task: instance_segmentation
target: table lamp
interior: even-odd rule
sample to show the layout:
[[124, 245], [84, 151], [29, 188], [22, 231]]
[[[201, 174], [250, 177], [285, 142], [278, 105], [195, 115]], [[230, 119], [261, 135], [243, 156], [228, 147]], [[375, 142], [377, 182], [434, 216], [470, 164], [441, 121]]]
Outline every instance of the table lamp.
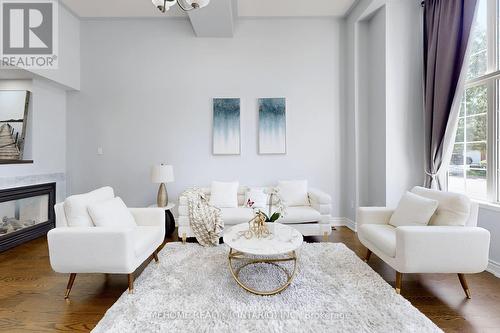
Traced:
[[170, 165], [163, 164], [159, 165], [154, 165], [152, 168], [151, 177], [151, 181], [154, 183], [160, 184], [157, 197], [157, 207], [164, 207], [168, 205], [168, 195], [165, 183], [172, 182], [174, 181], [173, 167]]

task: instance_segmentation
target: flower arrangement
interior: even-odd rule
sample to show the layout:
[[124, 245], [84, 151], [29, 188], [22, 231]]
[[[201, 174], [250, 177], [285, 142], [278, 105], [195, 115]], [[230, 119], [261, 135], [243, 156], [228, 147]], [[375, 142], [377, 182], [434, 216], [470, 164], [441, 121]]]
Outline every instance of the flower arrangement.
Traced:
[[[286, 214], [286, 207], [283, 202], [279, 194], [279, 188], [274, 188], [269, 192], [268, 203], [269, 207], [268, 214], [266, 214], [260, 210], [258, 211], [266, 218], [266, 222], [273, 222], [277, 221], [280, 217], [284, 217]], [[273, 205], [277, 209], [273, 211]]]

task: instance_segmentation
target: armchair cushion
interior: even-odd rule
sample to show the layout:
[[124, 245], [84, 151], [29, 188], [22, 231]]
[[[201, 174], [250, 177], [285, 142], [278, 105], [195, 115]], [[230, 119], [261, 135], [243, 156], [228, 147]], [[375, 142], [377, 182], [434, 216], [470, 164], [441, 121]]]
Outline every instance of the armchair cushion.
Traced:
[[438, 207], [438, 201], [426, 198], [410, 192], [406, 192], [401, 199], [396, 209], [390, 219], [389, 224], [396, 227], [400, 226], [423, 225], [427, 225], [430, 219]]
[[279, 195], [283, 201], [285, 205], [290, 207], [295, 206], [309, 206], [310, 204], [308, 196], [308, 188], [307, 180], [299, 180], [297, 181], [294, 180], [290, 181], [279, 181], [277, 187], [279, 190]]
[[133, 216], [120, 197], [115, 197], [115, 198], [101, 202], [95, 203], [88, 206], [88, 211], [94, 223], [97, 227], [133, 228], [137, 226]]
[[467, 196], [457, 193], [432, 190], [417, 186], [412, 189], [411, 192], [424, 197], [438, 201], [439, 205], [435, 213], [431, 218], [429, 224], [430, 225], [439, 226], [437, 225], [446, 226], [464, 226], [468, 220], [471, 210], [471, 201]]
[[368, 241], [389, 257], [396, 257], [396, 228], [390, 225], [384, 224], [362, 224], [358, 230], [359, 236]]
[[68, 226], [73, 227], [90, 227], [94, 226], [91, 218], [88, 212], [88, 206], [91, 204], [107, 200], [114, 198], [114, 190], [110, 187], [103, 187], [96, 190], [83, 194], [74, 195], [67, 198], [64, 203], [64, 209]]

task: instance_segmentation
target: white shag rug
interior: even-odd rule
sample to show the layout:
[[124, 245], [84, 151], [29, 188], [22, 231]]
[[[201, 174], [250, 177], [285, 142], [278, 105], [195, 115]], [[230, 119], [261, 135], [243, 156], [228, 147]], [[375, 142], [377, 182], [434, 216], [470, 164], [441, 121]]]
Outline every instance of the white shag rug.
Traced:
[[[401, 296], [397, 295], [393, 288], [342, 243], [304, 243], [298, 252], [299, 260], [297, 273], [291, 285], [282, 293], [272, 296], [257, 296], [246, 291], [236, 284], [228, 268], [228, 249], [226, 245], [210, 248], [204, 248], [197, 244], [168, 243], [159, 255], [160, 263], [151, 262], [136, 280], [134, 295], [126, 291], [106, 313], [93, 332], [320, 332], [442, 332], [439, 328]], [[272, 283], [279, 283], [282, 277], [274, 266], [265, 264], [243, 268], [240, 276], [251, 286], [274, 287]]]

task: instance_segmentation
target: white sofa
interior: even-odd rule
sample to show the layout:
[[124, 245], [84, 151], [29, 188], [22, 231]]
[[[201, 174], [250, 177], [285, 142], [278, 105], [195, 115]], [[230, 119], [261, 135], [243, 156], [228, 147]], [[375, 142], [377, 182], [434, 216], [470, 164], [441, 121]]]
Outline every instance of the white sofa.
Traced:
[[[438, 207], [428, 226], [404, 226], [394, 227], [388, 223], [395, 210], [383, 207], [362, 207], [358, 209], [357, 222], [358, 237], [362, 244], [368, 249], [365, 261], [368, 261], [372, 252], [396, 270], [396, 292], [400, 293], [403, 273], [457, 273], [468, 299], [471, 295], [464, 274], [476, 273], [484, 271], [488, 264], [490, 233], [485, 229], [477, 227], [478, 205], [461, 194], [431, 190], [420, 187], [414, 187], [411, 192], [420, 196], [438, 201]], [[469, 214], [464, 225], [432, 225], [438, 216], [445, 217], [450, 221], [454, 220], [452, 215], [459, 213]]]
[[55, 205], [56, 227], [47, 234], [48, 242], [50, 263], [54, 271], [61, 273], [69, 273], [70, 275], [65, 297], [68, 298], [77, 273], [109, 273], [128, 274], [129, 282], [129, 292], [133, 292], [133, 272], [146, 260], [152, 256], [158, 262], [157, 249], [163, 243], [165, 232], [165, 215], [163, 209], [147, 208], [129, 208], [138, 227], [128, 228], [100, 227], [90, 226], [69, 226], [64, 207], [65, 203], [59, 203]]
[[[318, 235], [326, 238], [332, 233], [331, 218], [331, 196], [317, 189], [308, 188], [308, 194], [310, 205], [306, 206], [287, 207], [285, 217], [279, 219], [277, 222], [289, 225], [295, 228], [305, 236], [314, 236]], [[238, 208], [221, 208], [222, 217], [225, 227], [247, 222], [255, 216], [254, 209], [245, 207], [245, 194], [250, 188], [245, 186], [238, 187]], [[187, 199], [182, 196], [179, 199], [178, 236], [185, 242], [187, 237], [193, 237], [195, 236], [190, 226], [188, 212]], [[209, 200], [210, 195], [210, 188], [201, 188]], [[268, 192], [272, 189], [269, 187], [264, 190]], [[267, 214], [268, 208], [264, 208], [263, 211]]]

